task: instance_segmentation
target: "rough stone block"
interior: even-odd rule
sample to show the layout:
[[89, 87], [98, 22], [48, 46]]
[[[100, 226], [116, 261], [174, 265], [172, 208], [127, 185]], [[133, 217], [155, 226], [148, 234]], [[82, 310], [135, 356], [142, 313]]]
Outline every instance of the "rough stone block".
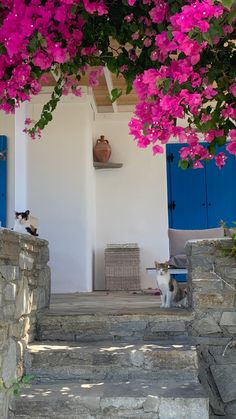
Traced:
[[226, 328], [228, 333], [231, 335], [235, 335], [236, 333], [236, 326], [225, 326], [225, 328]]
[[14, 340], [13, 339], [9, 339], [9, 343], [7, 351], [3, 354], [2, 371], [2, 378], [6, 387], [9, 388], [13, 383], [16, 377], [16, 344]]
[[155, 396], [149, 395], [148, 394], [147, 398], [143, 404], [143, 408], [145, 412], [158, 412], [160, 403], [160, 398]]
[[233, 292], [225, 292], [219, 293], [221, 292], [215, 293], [217, 292], [205, 293], [199, 293], [195, 292], [194, 294], [193, 292], [193, 304], [194, 308], [201, 309], [213, 308], [217, 309], [225, 307], [226, 308], [230, 307], [234, 307], [234, 297], [235, 297]]
[[201, 255], [196, 255], [192, 254], [191, 259], [191, 265], [192, 269], [196, 269], [195, 268], [199, 271], [203, 272], [206, 271], [210, 271], [212, 268], [215, 260], [214, 255], [206, 256], [205, 254]]
[[[217, 269], [219, 276], [224, 277], [222, 278], [228, 280], [226, 279], [233, 280], [236, 284], [236, 266], [232, 266], [232, 262], [230, 265], [231, 266], [221, 266], [217, 268]], [[231, 285], [232, 287], [232, 282]]]
[[142, 397], [136, 397], [138, 398], [132, 397], [123, 397], [115, 396], [114, 394], [114, 397], [110, 397], [106, 398], [107, 397], [102, 398], [100, 404], [101, 409], [103, 410], [111, 408], [122, 409], [141, 409], [146, 398]]
[[220, 325], [223, 326], [235, 326], [236, 328], [236, 312], [234, 311], [230, 311], [226, 312], [226, 311], [222, 313], [222, 316], [220, 321]]
[[215, 318], [209, 314], [206, 314], [205, 316], [201, 318], [196, 320], [192, 323], [191, 327], [193, 330], [195, 336], [203, 336], [211, 334], [217, 334], [221, 333], [221, 329], [217, 323]]
[[48, 263], [49, 259], [49, 250], [48, 246], [43, 246], [39, 248], [39, 251], [36, 259], [36, 263], [40, 265], [46, 265]]
[[1, 240], [1, 237], [0, 240], [0, 259], [11, 261], [15, 262], [18, 261], [19, 253], [19, 240]]
[[208, 403], [207, 399], [191, 398], [161, 398], [159, 412], [159, 419], [174, 419], [178, 418], [185, 419], [209, 419], [209, 414]]
[[212, 365], [210, 368], [221, 397], [224, 402], [227, 403], [236, 399], [236, 365], [234, 364], [228, 365]]
[[29, 317], [23, 317], [10, 324], [9, 329], [9, 335], [18, 339], [26, 336], [28, 332], [30, 326], [30, 322]]
[[19, 268], [18, 266], [10, 265], [0, 265], [0, 276], [1, 276], [7, 281], [14, 281], [19, 279]]
[[5, 320], [9, 320], [14, 318], [15, 308], [15, 304], [11, 303], [6, 303], [5, 305], [4, 303], [3, 310], [3, 315]]
[[6, 301], [14, 301], [16, 296], [16, 284], [14, 283], [9, 283], [5, 286], [3, 295], [5, 300]]
[[180, 320], [181, 321], [177, 321], [171, 320], [173, 321], [163, 321], [152, 323], [150, 325], [150, 331], [153, 332], [185, 332], [186, 328], [185, 322]]
[[0, 322], [0, 348], [4, 345], [7, 339], [8, 333], [8, 324], [3, 322]]
[[192, 283], [193, 290], [197, 292], [206, 292], [210, 291], [210, 292], [214, 291], [221, 292], [224, 290], [224, 285], [222, 281], [218, 279], [214, 278], [210, 279], [211, 278], [207, 278], [207, 274], [206, 273], [206, 278], [193, 278]]
[[32, 311], [36, 311], [41, 309], [44, 308], [48, 307], [49, 302], [49, 298], [46, 294], [46, 292], [44, 288], [37, 288], [33, 290], [33, 296]]
[[21, 252], [19, 256], [19, 265], [22, 270], [31, 270], [33, 267], [34, 263], [34, 259], [31, 255], [26, 253], [27, 252]]
[[15, 314], [15, 318], [18, 319], [23, 315], [28, 314], [31, 312], [33, 297], [33, 295], [28, 286], [27, 278], [23, 278], [21, 282], [17, 293], [15, 305], [16, 305]]
[[226, 405], [225, 410], [226, 415], [228, 415], [228, 418], [233, 418], [234, 416], [232, 415], [235, 415], [236, 417], [236, 400], [231, 402]]
[[0, 418], [3, 419], [8, 419], [8, 414], [9, 398], [9, 394], [8, 392], [4, 390], [0, 390]]

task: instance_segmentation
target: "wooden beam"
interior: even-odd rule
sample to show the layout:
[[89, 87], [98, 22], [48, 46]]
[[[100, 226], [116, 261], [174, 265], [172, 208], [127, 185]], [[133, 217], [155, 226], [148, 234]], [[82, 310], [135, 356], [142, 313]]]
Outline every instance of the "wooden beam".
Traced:
[[[104, 67], [104, 74], [107, 85], [108, 90], [109, 92], [110, 98], [112, 97], [111, 92], [113, 89], [113, 84], [110, 71], [106, 68], [108, 67]], [[118, 112], [118, 108], [116, 103], [114, 101], [112, 104], [113, 112], [116, 113]]]

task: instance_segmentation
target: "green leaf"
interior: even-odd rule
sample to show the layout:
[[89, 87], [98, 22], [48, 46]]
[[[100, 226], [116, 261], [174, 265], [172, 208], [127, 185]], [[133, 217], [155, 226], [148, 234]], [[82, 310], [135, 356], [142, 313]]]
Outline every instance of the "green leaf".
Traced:
[[167, 78], [163, 80], [163, 90], [162, 90], [164, 95], [166, 95], [170, 90], [170, 88], [172, 81], [170, 78]]
[[216, 150], [216, 146], [212, 143], [208, 146], [209, 153], [212, 155], [215, 155]]
[[0, 55], [5, 54], [6, 50], [5, 46], [2, 44], [0, 44]]
[[213, 47], [213, 41], [210, 33], [208, 32], [210, 31], [203, 33], [201, 34], [204, 40], [206, 40], [208, 43], [209, 44]]
[[230, 13], [228, 15], [228, 20], [229, 24], [233, 24], [232, 23], [236, 18], [236, 3], [231, 9]]
[[215, 128], [215, 123], [212, 119], [204, 123], [202, 123], [202, 131], [207, 132], [211, 129]]
[[126, 92], [127, 96], [132, 90], [132, 84], [127, 84]]
[[189, 162], [186, 160], [179, 160], [178, 164], [178, 168], [179, 166], [182, 170], [186, 170], [189, 166]]
[[173, 36], [172, 32], [168, 31], [167, 32], [167, 37], [170, 42], [173, 38]]
[[26, 374], [28, 375], [23, 376], [21, 381], [22, 383], [23, 384], [27, 384], [34, 379], [34, 376], [30, 374]]
[[229, 9], [231, 8], [231, 7], [235, 2], [235, 0], [219, 0], [223, 5], [225, 7]]
[[220, 136], [222, 137], [217, 137], [216, 141], [218, 146], [221, 146], [225, 144], [226, 142], [226, 137], [224, 136]]
[[116, 101], [122, 94], [122, 90], [118, 89], [119, 88], [114, 88], [113, 90], [112, 88], [111, 95], [111, 99], [112, 103]]

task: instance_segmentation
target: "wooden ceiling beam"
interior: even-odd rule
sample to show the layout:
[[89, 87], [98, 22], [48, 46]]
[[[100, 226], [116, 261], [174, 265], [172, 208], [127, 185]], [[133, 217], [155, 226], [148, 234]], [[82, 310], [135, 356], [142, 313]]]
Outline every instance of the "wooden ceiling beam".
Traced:
[[[104, 74], [107, 85], [107, 86], [109, 93], [111, 99], [112, 97], [111, 91], [114, 89], [113, 84], [111, 74], [107, 67], [104, 67]], [[117, 103], [116, 102], [112, 102], [112, 106], [114, 114], [115, 113], [119, 112], [118, 111]]]

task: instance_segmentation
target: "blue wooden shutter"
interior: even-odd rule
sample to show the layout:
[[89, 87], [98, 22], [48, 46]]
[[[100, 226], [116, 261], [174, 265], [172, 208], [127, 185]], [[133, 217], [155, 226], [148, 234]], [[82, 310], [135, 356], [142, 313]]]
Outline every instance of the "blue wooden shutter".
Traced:
[[220, 171], [216, 166], [214, 161], [210, 161], [206, 166], [206, 174], [207, 196], [208, 228], [219, 226], [221, 219], [230, 227], [236, 219], [236, 189], [235, 185], [236, 173], [236, 157], [228, 153], [224, 147], [222, 151], [226, 152], [228, 158], [226, 161], [226, 165]]
[[0, 135], [0, 216], [1, 226], [6, 227], [6, 211], [7, 207], [6, 203], [7, 195], [7, 137], [2, 135]]
[[170, 144], [166, 146], [167, 160], [167, 171], [168, 193], [169, 225], [169, 227], [180, 229], [202, 229], [207, 228], [207, 213], [206, 196], [205, 173], [205, 169], [191, 170], [183, 170], [178, 167], [179, 155], [179, 150], [184, 146], [181, 144]]
[[183, 145], [177, 144], [171, 144], [166, 146], [167, 156], [167, 170], [168, 192], [169, 218], [169, 226], [173, 228], [182, 229], [200, 229], [218, 227], [221, 220], [225, 221], [229, 227], [236, 219], [236, 189], [235, 185], [236, 171], [236, 157], [226, 152], [226, 147], [222, 147], [222, 151], [229, 155], [225, 165], [220, 171], [216, 166], [213, 160], [206, 164], [204, 169], [188, 170], [184, 171], [178, 168], [179, 150]]

